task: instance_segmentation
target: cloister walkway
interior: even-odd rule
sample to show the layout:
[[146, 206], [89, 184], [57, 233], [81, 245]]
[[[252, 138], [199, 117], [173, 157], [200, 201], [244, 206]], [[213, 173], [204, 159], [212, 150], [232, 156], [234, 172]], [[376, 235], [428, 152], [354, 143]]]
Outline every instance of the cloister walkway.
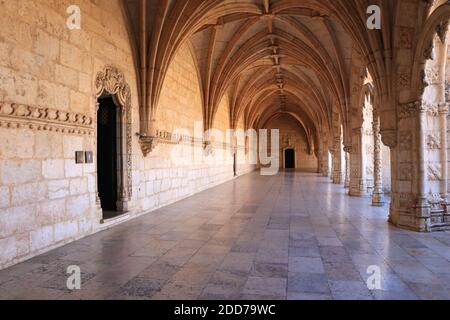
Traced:
[[[7, 299], [279, 299], [450, 299], [450, 232], [440, 232], [429, 234], [410, 232], [392, 227], [387, 221], [387, 209], [370, 207], [370, 198], [350, 198], [342, 187], [314, 174], [287, 172], [271, 177], [264, 177], [255, 172], [201, 193], [108, 230], [80, 240], [0, 272], [0, 298]], [[66, 268], [71, 265], [78, 265], [82, 272], [82, 290], [68, 291]], [[367, 268], [372, 265], [379, 266], [382, 275], [381, 290], [370, 291], [367, 286]]]

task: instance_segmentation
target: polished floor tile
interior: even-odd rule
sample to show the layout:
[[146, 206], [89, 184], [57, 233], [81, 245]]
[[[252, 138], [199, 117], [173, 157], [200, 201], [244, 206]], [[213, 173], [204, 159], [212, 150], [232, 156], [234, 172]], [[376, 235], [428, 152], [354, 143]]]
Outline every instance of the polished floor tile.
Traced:
[[[346, 300], [355, 299], [399, 300], [404, 299], [450, 299], [450, 231], [427, 234], [400, 230], [387, 223], [387, 207], [381, 208], [370, 207], [370, 198], [350, 198], [342, 186], [330, 184], [329, 179], [310, 174], [287, 172], [271, 177], [265, 177], [252, 173], [169, 206], [39, 256], [0, 272], [0, 299], [206, 299]], [[81, 290], [70, 291], [67, 287], [67, 268], [74, 265], [81, 268]], [[380, 270], [380, 287], [370, 291], [367, 283], [371, 275], [369, 267]]]

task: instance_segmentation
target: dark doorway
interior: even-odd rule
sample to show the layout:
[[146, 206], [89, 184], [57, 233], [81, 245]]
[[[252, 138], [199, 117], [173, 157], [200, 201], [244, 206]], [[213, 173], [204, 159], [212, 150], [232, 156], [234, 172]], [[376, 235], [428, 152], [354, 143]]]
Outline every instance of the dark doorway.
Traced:
[[293, 149], [286, 149], [285, 152], [285, 168], [288, 169], [294, 169], [296, 168], [295, 161], [295, 150]]
[[237, 174], [237, 157], [236, 152], [233, 156], [233, 169], [234, 175], [236, 178]]
[[103, 218], [108, 219], [118, 215], [117, 210], [118, 191], [117, 158], [117, 142], [118, 134], [117, 107], [112, 97], [108, 97], [99, 99], [99, 105], [97, 121], [97, 159], [98, 187], [99, 195], [103, 212]]

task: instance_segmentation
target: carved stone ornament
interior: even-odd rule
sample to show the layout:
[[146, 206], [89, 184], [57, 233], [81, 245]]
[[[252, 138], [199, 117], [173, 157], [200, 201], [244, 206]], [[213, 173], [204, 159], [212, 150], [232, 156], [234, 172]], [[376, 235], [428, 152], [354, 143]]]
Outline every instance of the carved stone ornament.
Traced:
[[426, 82], [430, 85], [435, 85], [440, 83], [440, 68], [437, 66], [433, 67], [430, 67], [425, 69]]
[[122, 182], [120, 187], [119, 194], [124, 199], [130, 199], [132, 195], [132, 117], [131, 94], [130, 86], [125, 80], [123, 73], [117, 68], [111, 65], [106, 65], [103, 70], [97, 73], [95, 84], [96, 86], [96, 94], [97, 98], [101, 97], [104, 93], [114, 96], [120, 105], [121, 113], [122, 114], [121, 123], [122, 142], [120, 147], [125, 149], [120, 153], [125, 155], [125, 159], [121, 159], [123, 171], [122, 174]]
[[441, 138], [439, 134], [435, 133], [432, 133], [427, 136], [427, 146], [429, 150], [437, 150], [441, 149]]
[[9, 128], [28, 128], [34, 130], [41, 130], [81, 135], [93, 135], [94, 131], [93, 121], [94, 121], [92, 117], [84, 114], [34, 106], [12, 103], [0, 102], [0, 127]]
[[439, 209], [441, 208], [441, 204], [445, 201], [444, 200], [440, 194], [436, 193], [432, 193], [430, 192], [427, 198], [428, 201], [432, 209]]
[[155, 149], [159, 142], [159, 139], [156, 137], [140, 135], [139, 138], [139, 143], [144, 156], [145, 157], [149, 154]]
[[402, 73], [404, 74], [400, 74], [398, 78], [398, 87], [401, 88], [408, 88], [410, 85], [410, 75], [407, 73]]
[[398, 115], [400, 119], [403, 119], [412, 117], [418, 114], [419, 113], [424, 113], [429, 111], [431, 112], [433, 111], [430, 105], [423, 104], [422, 101], [416, 101], [414, 102], [406, 103], [398, 106]]
[[437, 117], [439, 114], [439, 105], [435, 104], [428, 104], [430, 105], [425, 105], [425, 109], [428, 115], [433, 117]]
[[106, 65], [104, 70], [98, 73], [96, 77], [96, 85], [97, 97], [99, 97], [105, 92], [112, 95], [115, 95], [122, 107], [128, 110], [131, 109], [131, 91], [130, 86], [126, 82], [123, 74], [116, 67], [111, 65]]
[[433, 181], [441, 181], [442, 177], [441, 169], [441, 165], [439, 164], [429, 164], [428, 167], [428, 180]]
[[395, 130], [385, 130], [381, 132], [382, 137], [382, 141], [384, 145], [388, 146], [390, 148], [394, 148], [396, 147], [398, 142], [397, 135], [397, 131]]

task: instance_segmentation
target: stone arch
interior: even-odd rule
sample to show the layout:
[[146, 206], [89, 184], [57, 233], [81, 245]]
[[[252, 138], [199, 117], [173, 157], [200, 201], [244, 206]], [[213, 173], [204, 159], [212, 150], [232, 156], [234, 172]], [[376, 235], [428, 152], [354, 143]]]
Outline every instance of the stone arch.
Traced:
[[444, 43], [450, 18], [450, 3], [446, 3], [436, 9], [435, 9], [425, 24], [420, 35], [416, 49], [412, 71], [411, 92], [418, 96], [412, 97], [411, 101], [416, 101], [421, 100], [424, 90], [427, 85], [425, 81], [426, 74], [425, 73], [426, 62], [433, 58], [433, 51], [435, 44], [434, 42], [436, 34]]
[[[112, 65], [106, 65], [103, 70], [97, 73], [95, 82], [96, 90], [96, 99], [106, 95], [112, 96], [114, 101], [118, 107], [120, 120], [120, 136], [118, 148], [118, 166], [117, 170], [118, 176], [118, 188], [117, 193], [122, 211], [128, 211], [133, 191], [132, 186], [132, 117], [131, 90], [129, 84], [126, 82], [124, 74], [116, 67]], [[97, 126], [97, 115], [95, 117]]]

